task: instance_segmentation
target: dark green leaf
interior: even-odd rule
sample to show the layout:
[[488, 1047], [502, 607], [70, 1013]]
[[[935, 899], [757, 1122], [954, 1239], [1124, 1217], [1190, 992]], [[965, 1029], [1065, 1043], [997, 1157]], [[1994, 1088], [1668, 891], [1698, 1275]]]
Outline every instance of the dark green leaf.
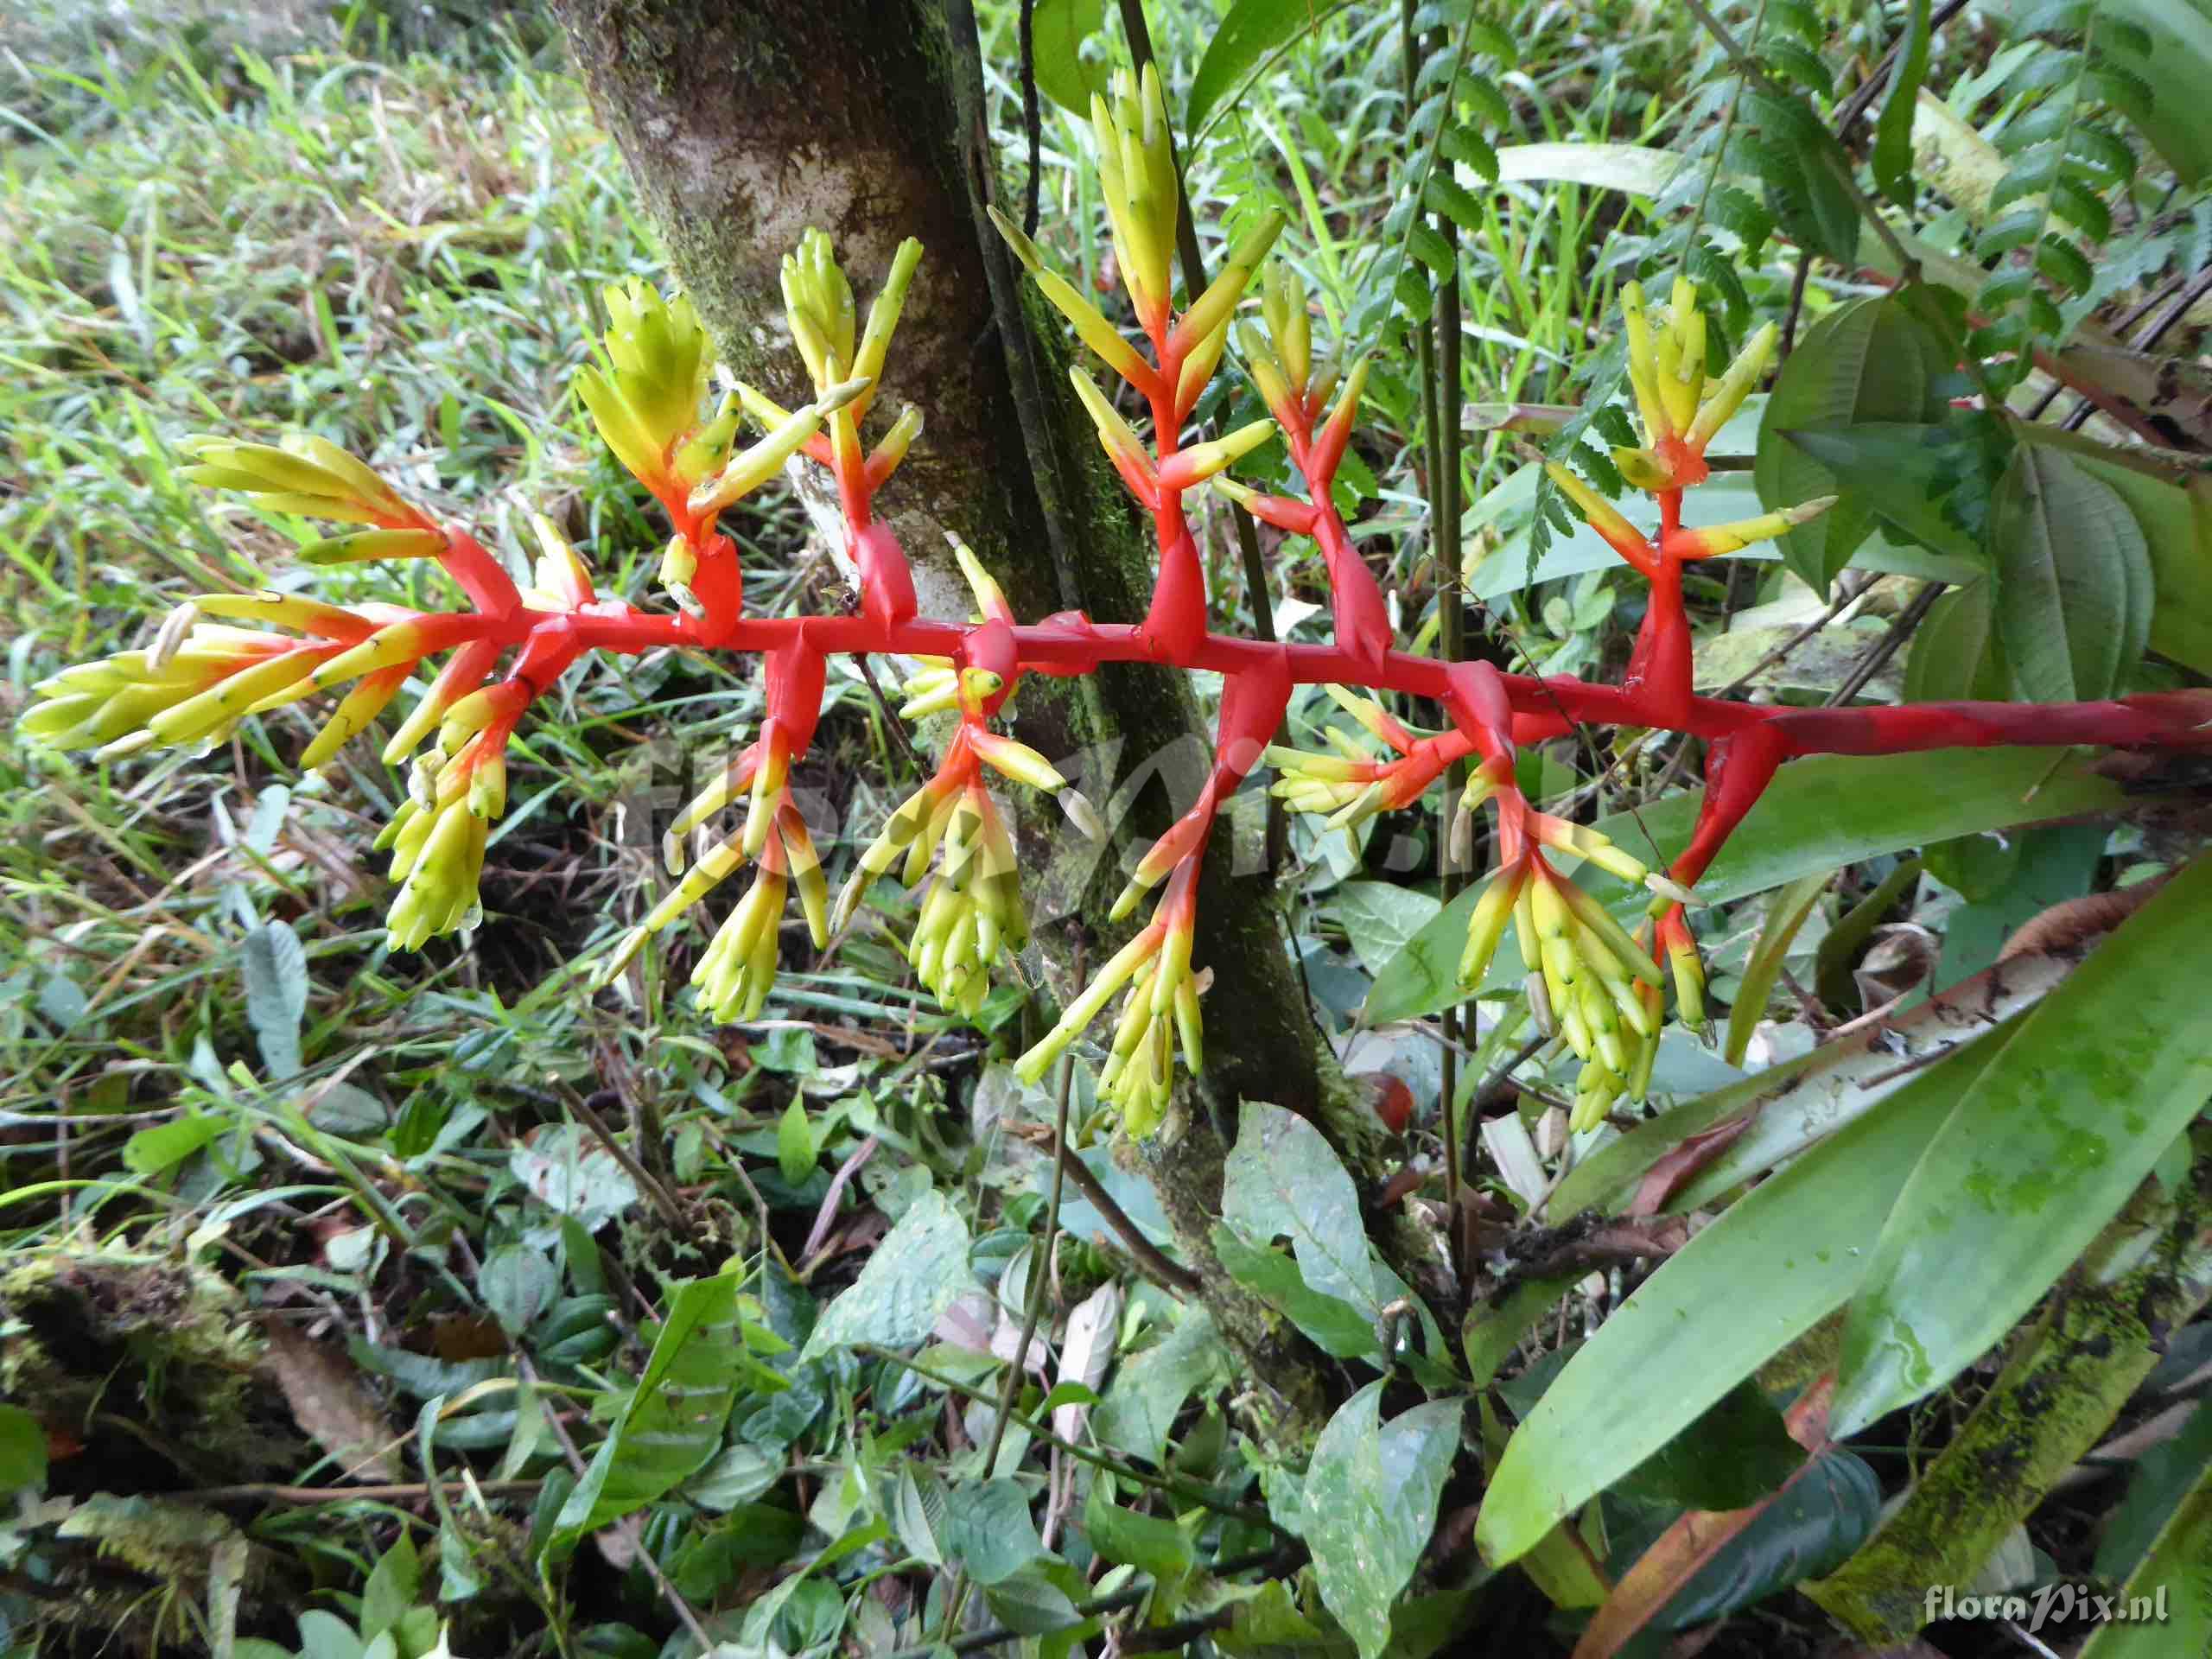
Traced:
[[1363, 1659], [1377, 1659], [1391, 1640], [1391, 1606], [1409, 1580], [1433, 1528], [1439, 1496], [1459, 1445], [1462, 1402], [1447, 1398], [1414, 1408], [1384, 1425], [1380, 1422], [1382, 1380], [1359, 1389], [1332, 1418], [1315, 1443], [1306, 1479], [1305, 1535], [1312, 1550], [1322, 1600], [1357, 1642]]
[[[2113, 810], [2126, 800], [2120, 787], [2077, 760], [2054, 765], [2047, 751], [1993, 748], [1880, 757], [1814, 757], [1789, 763], [1722, 849], [1696, 888], [1700, 897], [1715, 904], [1768, 890], [1803, 875], [1981, 830]], [[1376, 978], [1363, 1017], [1372, 1026], [1423, 1016], [1464, 999], [1456, 970], [1479, 886], [1464, 892], [1418, 932]], [[1701, 794], [1688, 791], [1601, 821], [1597, 828], [1657, 868], [1687, 845]]]
[[1930, 36], [1930, 0], [1911, 0], [1904, 45], [1878, 124], [1872, 159], [1874, 179], [1883, 193], [1899, 206], [1910, 208], [1913, 202], [1911, 130], [1918, 92], [1927, 74]]
[[869, 1342], [892, 1348], [911, 1347], [925, 1340], [947, 1306], [973, 1281], [967, 1262], [970, 1241], [968, 1227], [943, 1193], [933, 1189], [917, 1199], [874, 1249], [856, 1281], [830, 1303], [805, 1341], [804, 1357], [810, 1359], [839, 1347]]
[[22, 1489], [41, 1489], [46, 1478], [48, 1454], [47, 1431], [37, 1418], [19, 1406], [0, 1404], [0, 1495], [12, 1494]]
[[1381, 1312], [1356, 1188], [1334, 1151], [1314, 1125], [1285, 1108], [1249, 1100], [1243, 1106], [1237, 1141], [1226, 1162], [1222, 1204], [1224, 1220], [1252, 1242], [1264, 1244], [1278, 1236], [1288, 1236], [1305, 1283], [1315, 1290], [1344, 1300], [1372, 1319]]
[[1374, 1322], [1351, 1302], [1311, 1287], [1292, 1258], [1270, 1247], [1252, 1243], [1227, 1225], [1216, 1225], [1211, 1236], [1218, 1259], [1231, 1279], [1274, 1307], [1324, 1351], [1338, 1357], [1372, 1357], [1379, 1352]]
[[2150, 1553], [2158, 1537], [2191, 1490], [2212, 1471], [2212, 1402], [2201, 1402], [2176, 1437], [2144, 1451], [2138, 1460], [2123, 1500], [2109, 1516], [2096, 1554], [2094, 1570], [2098, 1578], [2113, 1583], [2123, 1582]]
[[560, 1547], [662, 1497], [707, 1465], [720, 1446], [745, 1363], [740, 1342], [736, 1277], [725, 1274], [678, 1284], [669, 1299], [667, 1313], [632, 1399], [560, 1511], [554, 1529], [554, 1548]]
[[2146, 543], [2134, 518], [2117, 493], [2062, 452], [2042, 445], [2023, 444], [1999, 486], [1993, 509], [1993, 541], [1998, 565], [1994, 622], [2020, 694], [2036, 701], [2072, 701], [2107, 696], [2140, 656], [2148, 637], [2154, 586]]
[[559, 1291], [559, 1274], [550, 1259], [540, 1251], [516, 1243], [500, 1247], [484, 1261], [478, 1279], [479, 1294], [508, 1334], [519, 1336], [552, 1304]]
[[948, 1561], [963, 1567], [976, 1583], [988, 1586], [1002, 1582], [1036, 1561], [1046, 1553], [1031, 1517], [1029, 1496], [1020, 1483], [1012, 1478], [995, 1478], [950, 1488], [947, 1495], [942, 1541]]
[[1778, 1591], [1833, 1570], [1860, 1546], [1873, 1529], [1881, 1506], [1881, 1484], [1870, 1465], [1850, 1452], [1839, 1448], [1829, 1451], [1694, 1575], [1653, 1620], [1653, 1629], [1672, 1631], [1712, 1622]]
[[[1837, 479], [1830, 468], [1783, 434], [1839, 429], [1874, 423], [1932, 423], [1942, 419], [1947, 406], [1933, 383], [1943, 363], [1943, 353], [1902, 294], [1854, 301], [1827, 314], [1810, 328], [1779, 373], [1763, 416], [1753, 476], [1761, 501], [1771, 511], [1837, 491]], [[1823, 594], [1874, 525], [1874, 514], [1861, 502], [1847, 498], [1828, 512], [1789, 531], [1781, 541], [1785, 562], [1816, 591]]]
[[1740, 1382], [1683, 1429], [1667, 1446], [1612, 1488], [1628, 1497], [1709, 1511], [1745, 1508], [1777, 1491], [1806, 1459], [1803, 1450], [1790, 1436], [1780, 1414], [1754, 1383]]
[[1198, 1563], [1192, 1535], [1172, 1518], [1143, 1516], [1112, 1503], [1113, 1484], [1110, 1477], [1102, 1476], [1094, 1481], [1084, 1516], [1084, 1529], [1096, 1551], [1108, 1561], [1132, 1565], [1164, 1584], [1173, 1585], [1188, 1575]]

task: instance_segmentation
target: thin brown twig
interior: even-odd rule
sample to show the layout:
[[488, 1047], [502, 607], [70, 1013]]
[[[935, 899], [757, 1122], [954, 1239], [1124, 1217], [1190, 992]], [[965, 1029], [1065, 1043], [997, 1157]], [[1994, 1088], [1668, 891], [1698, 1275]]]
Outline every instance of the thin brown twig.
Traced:
[[[1067, 1178], [1121, 1240], [1141, 1272], [1158, 1284], [1191, 1297], [1198, 1294], [1204, 1287], [1198, 1274], [1169, 1259], [1143, 1232], [1071, 1148], [1062, 1148], [1058, 1160]], [[1007, 1133], [1049, 1152], [1052, 1145], [1051, 1130], [1045, 1124], [1007, 1123]]]

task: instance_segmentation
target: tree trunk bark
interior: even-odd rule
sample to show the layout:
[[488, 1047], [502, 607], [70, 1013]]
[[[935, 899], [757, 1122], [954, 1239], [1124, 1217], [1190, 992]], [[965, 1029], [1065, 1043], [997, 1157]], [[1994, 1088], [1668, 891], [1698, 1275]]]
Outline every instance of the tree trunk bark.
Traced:
[[[984, 225], [980, 207], [998, 191], [967, 0], [554, 0], [601, 118], [617, 139], [675, 270], [734, 371], [790, 405], [807, 395], [782, 318], [779, 263], [810, 226], [827, 230], [864, 306], [902, 238], [918, 236], [926, 250], [889, 357], [879, 408], [918, 404], [928, 426], [882, 502], [916, 566], [925, 611], [965, 616], [970, 605], [944, 551], [946, 528], [973, 544], [1025, 618], [1077, 607], [1103, 620], [1138, 620], [1151, 588], [1151, 550], [1067, 388], [1065, 334]], [[1230, 825], [1212, 844], [1196, 959], [1217, 972], [1206, 1004], [1211, 1103], [1138, 1152], [1222, 1326], [1287, 1397], [1310, 1391], [1304, 1355], [1221, 1274], [1205, 1237], [1218, 1212], [1224, 1128], [1238, 1099], [1268, 1099], [1317, 1119], [1341, 1137], [1355, 1124], [1287, 955], [1262, 874], [1232, 875]], [[1046, 754], [1104, 757], [1082, 782], [1103, 807], [1117, 775], [1157, 769], [1137, 798], [1136, 826], [1154, 833], [1188, 800], [1201, 771], [1196, 705], [1183, 674], [1123, 665], [1078, 681], [1031, 678], [1016, 701], [1017, 729]], [[1071, 835], [1051, 810], [1025, 823], [1025, 853], [1048, 878], [1032, 895], [1047, 974], [1066, 995], [1078, 940], [1094, 932], [1123, 876], [1116, 857], [1050, 866]], [[1095, 967], [1111, 945], [1093, 937], [1084, 954]]]

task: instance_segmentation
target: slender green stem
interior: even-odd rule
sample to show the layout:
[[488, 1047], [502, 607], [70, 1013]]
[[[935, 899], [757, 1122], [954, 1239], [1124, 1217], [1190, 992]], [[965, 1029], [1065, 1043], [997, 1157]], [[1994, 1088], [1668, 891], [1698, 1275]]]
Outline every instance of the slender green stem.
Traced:
[[[1039, 1440], [1119, 1478], [1194, 1503], [1217, 1513], [1288, 1537], [1287, 1532], [1263, 1513], [1236, 1504], [1194, 1483], [1155, 1474], [1055, 1434], [1046, 1424], [1014, 1409], [1008, 1415]], [[995, 1404], [995, 1396], [877, 1344], [856, 1344], [854, 1352], [898, 1366], [929, 1382], [982, 1402]]]
[[[1067, 1159], [1066, 1141], [1074, 1064], [1071, 1055], [1062, 1063], [1056, 1104], [1053, 1166], [1042, 1245], [1031, 1267], [1027, 1283], [1023, 1326], [1001, 1389], [994, 1425], [982, 1464], [982, 1478], [989, 1479], [998, 1460], [1021, 1383], [1030, 1348], [1039, 1323], [1058, 1231]], [[949, 1637], [957, 1626], [969, 1587], [964, 1567], [957, 1573], [940, 1637]]]

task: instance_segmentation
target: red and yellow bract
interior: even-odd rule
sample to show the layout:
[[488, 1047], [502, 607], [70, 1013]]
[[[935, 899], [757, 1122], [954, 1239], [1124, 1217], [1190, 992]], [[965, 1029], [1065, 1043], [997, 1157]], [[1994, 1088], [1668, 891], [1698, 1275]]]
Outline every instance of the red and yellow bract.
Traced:
[[[473, 925], [488, 824], [505, 810], [506, 743], [527, 710], [585, 652], [692, 647], [761, 655], [767, 711], [759, 734], [679, 816], [663, 844], [677, 883], [604, 964], [609, 976], [653, 935], [747, 863], [757, 879], [696, 966], [702, 1007], [718, 1018], [756, 1017], [774, 981], [781, 915], [793, 887], [817, 947], [827, 945], [874, 878], [933, 879], [907, 949], [917, 974], [946, 1007], [974, 1014], [994, 971], [1027, 939], [1013, 841], [986, 778], [1056, 791], [1080, 825], [1096, 820], [1046, 758], [991, 728], [1026, 674], [1086, 675], [1118, 662], [1167, 664], [1224, 677], [1215, 759], [1196, 803], [1140, 859], [1114, 917], [1159, 888], [1154, 912], [1017, 1067], [1033, 1078], [1126, 991], [1100, 1086], [1130, 1134], [1149, 1134], [1167, 1109], [1177, 1068], [1202, 1066], [1201, 975], [1192, 962], [1199, 870], [1220, 807], [1264, 758], [1292, 804], [1342, 823], [1413, 805], [1458, 760], [1473, 762], [1456, 835], [1484, 804], [1496, 814], [1494, 874], [1474, 910], [1460, 977], [1471, 989], [1513, 925], [1537, 1016], [1584, 1060], [1573, 1121], [1583, 1128], [1647, 1083], [1669, 987], [1685, 1021], [1702, 1025], [1703, 979], [1681, 899], [1788, 760], [2012, 744], [2212, 747], [2212, 700], [2190, 692], [2061, 705], [1964, 702], [1797, 710], [1695, 696], [1681, 567], [1802, 523], [1825, 500], [1701, 531], [1681, 526], [1681, 493], [1706, 477], [1705, 446], [1757, 381], [1771, 340], [1763, 330], [1708, 387], [1704, 317], [1687, 283], [1656, 317], [1633, 284], [1624, 295], [1630, 369], [1646, 442], [1615, 452], [1624, 477], [1656, 499], [1659, 526], [1650, 536], [1564, 468], [1553, 474], [1601, 536], [1651, 584], [1649, 607], [1623, 684], [1529, 678], [1393, 650], [1388, 611], [1331, 498], [1365, 378], [1315, 365], [1305, 296], [1281, 266], [1264, 280], [1261, 326], [1239, 331], [1245, 363], [1274, 419], [1186, 445], [1187, 419], [1221, 360], [1242, 296], [1281, 227], [1272, 215], [1232, 247], [1221, 276], [1178, 314], [1169, 271], [1177, 195], [1159, 86], [1150, 69], [1093, 105], [1101, 182], [1143, 347], [1129, 341], [1003, 219], [999, 226], [1048, 298], [1150, 411], [1147, 442], [1080, 367], [1073, 378], [1109, 459], [1154, 529], [1160, 578], [1141, 622], [1097, 622], [1072, 612], [1023, 625], [974, 556], [955, 543], [980, 609], [968, 622], [921, 617], [905, 551], [873, 505], [922, 427], [908, 409], [866, 449], [861, 435], [921, 249], [902, 245], [861, 325], [850, 286], [817, 231], [785, 264], [786, 312], [816, 397], [794, 411], [741, 385], [702, 417], [711, 353], [691, 305], [635, 283], [610, 290], [605, 363], [580, 376], [580, 393], [613, 450], [664, 507], [674, 528], [660, 570], [674, 613], [601, 596], [575, 551], [541, 518], [534, 580], [525, 589], [461, 526], [438, 523], [354, 458], [314, 437], [270, 446], [202, 440], [185, 474], [277, 509], [360, 526], [304, 550], [307, 563], [434, 559], [471, 602], [448, 613], [335, 607], [277, 594], [205, 596], [178, 608], [147, 650], [123, 652], [48, 679], [22, 725], [42, 740], [120, 755], [149, 745], [207, 743], [246, 715], [351, 683], [303, 760], [315, 766], [367, 726], [429, 658], [451, 653], [382, 753], [391, 765], [416, 759], [408, 795], [378, 842], [393, 851], [391, 943], [408, 950]], [[917, 658], [906, 713], [958, 713], [938, 769], [863, 850], [836, 905], [789, 783], [820, 718], [827, 657], [842, 652]], [[1706, 742], [1707, 788], [1690, 844], [1660, 877], [1586, 828], [1536, 811], [1514, 783], [1516, 747], [1562, 734], [1572, 722], [1668, 728]], [[1333, 644], [1276, 644], [1213, 631], [1183, 494], [1207, 480], [1269, 523], [1318, 541], [1332, 585]], [[717, 516], [802, 454], [831, 473], [862, 604], [855, 615], [766, 619], [744, 613], [738, 550]], [[1382, 749], [1314, 754], [1272, 747], [1295, 685], [1327, 685]], [[1632, 933], [1553, 864], [1554, 856], [1589, 861], [1653, 890], [1649, 918]], [[1279, 426], [1309, 499], [1260, 494], [1223, 474]], [[1345, 685], [1433, 701], [1451, 724], [1419, 736]], [[686, 854], [690, 837], [742, 798], [741, 827]], [[741, 414], [765, 435], [736, 449]]]

